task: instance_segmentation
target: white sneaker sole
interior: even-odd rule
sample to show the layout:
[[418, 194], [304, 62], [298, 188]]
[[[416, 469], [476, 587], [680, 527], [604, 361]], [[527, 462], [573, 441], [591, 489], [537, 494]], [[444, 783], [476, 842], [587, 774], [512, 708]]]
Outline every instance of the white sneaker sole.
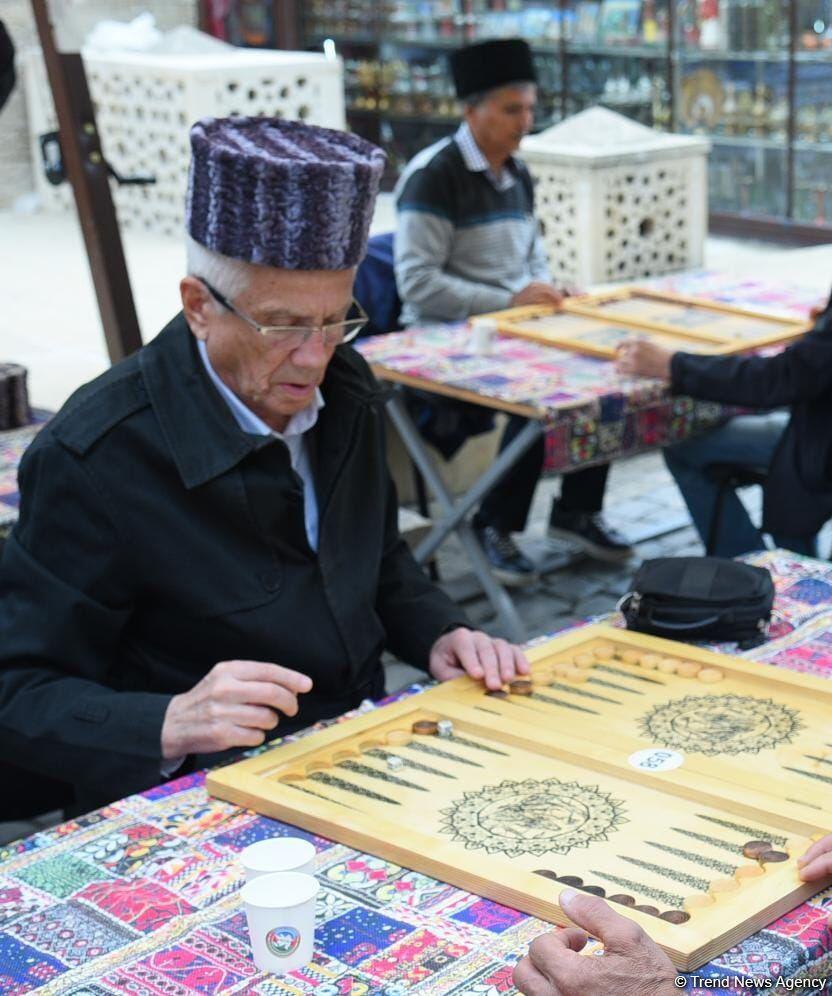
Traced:
[[617, 550], [601, 546], [574, 532], [549, 525], [546, 533], [550, 538], [563, 540], [578, 547], [594, 559], [613, 564], [622, 563], [630, 559], [635, 553], [634, 548], [630, 547]]

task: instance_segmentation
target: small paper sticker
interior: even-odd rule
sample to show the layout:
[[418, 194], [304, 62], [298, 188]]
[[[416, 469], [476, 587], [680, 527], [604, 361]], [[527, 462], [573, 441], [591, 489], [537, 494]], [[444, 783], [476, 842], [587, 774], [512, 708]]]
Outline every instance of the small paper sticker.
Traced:
[[277, 957], [288, 957], [296, 951], [300, 943], [300, 933], [293, 927], [289, 926], [275, 927], [267, 933], [265, 940], [266, 946], [271, 954]]
[[639, 750], [628, 757], [629, 764], [639, 770], [655, 772], [660, 771], [670, 771], [678, 768], [683, 765], [685, 759], [683, 754], [677, 751], [656, 747]]

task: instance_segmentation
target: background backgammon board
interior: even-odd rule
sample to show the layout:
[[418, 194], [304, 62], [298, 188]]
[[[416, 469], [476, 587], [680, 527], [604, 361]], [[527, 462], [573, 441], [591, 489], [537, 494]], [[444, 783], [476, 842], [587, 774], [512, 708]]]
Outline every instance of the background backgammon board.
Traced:
[[793, 320], [737, 308], [711, 301], [633, 287], [603, 293], [566, 298], [560, 307], [537, 305], [516, 307], [478, 317], [492, 319], [501, 333], [605, 358], [613, 358], [620, 343], [638, 336], [649, 339], [669, 349], [716, 354], [731, 354], [791, 341], [805, 333], [806, 325]]

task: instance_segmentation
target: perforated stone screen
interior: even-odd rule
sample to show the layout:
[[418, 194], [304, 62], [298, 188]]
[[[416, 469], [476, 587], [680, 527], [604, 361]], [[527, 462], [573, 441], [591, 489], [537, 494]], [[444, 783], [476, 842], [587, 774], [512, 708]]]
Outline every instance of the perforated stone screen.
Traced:
[[541, 134], [525, 139], [521, 153], [535, 179], [537, 209], [554, 279], [559, 283], [580, 286], [647, 277], [700, 265], [707, 228], [707, 142], [694, 137], [660, 134], [604, 109], [592, 108]]
[[[105, 156], [121, 175], [153, 175], [157, 182], [151, 186], [112, 186], [120, 222], [124, 227], [137, 227], [172, 235], [181, 234], [189, 157], [189, 128], [193, 122], [205, 116], [254, 115], [278, 116], [342, 130], [345, 126], [342, 62], [314, 54], [237, 50], [228, 54], [162, 56], [127, 54], [115, 56], [85, 55], [84, 60]], [[57, 126], [40, 50], [32, 49], [23, 56], [32, 138], [32, 153], [38, 190], [48, 208], [67, 209], [73, 205], [68, 185], [50, 186], [42, 173], [37, 136]]]

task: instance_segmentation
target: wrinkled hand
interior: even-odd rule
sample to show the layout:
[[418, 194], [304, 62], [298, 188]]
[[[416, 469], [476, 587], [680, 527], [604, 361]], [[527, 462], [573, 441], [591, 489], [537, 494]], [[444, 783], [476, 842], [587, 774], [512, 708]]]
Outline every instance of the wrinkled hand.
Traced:
[[550, 305], [557, 306], [563, 301], [563, 295], [553, 285], [540, 281], [533, 281], [516, 293], [511, 300], [511, 306], [534, 305]]
[[832, 875], [832, 833], [813, 844], [798, 861], [800, 877], [805, 881], [814, 881]]
[[458, 628], [438, 638], [431, 650], [429, 660], [429, 673], [439, 681], [446, 681], [466, 674], [477, 680], [483, 680], [488, 689], [496, 691], [505, 683], [520, 675], [529, 675], [530, 666], [521, 649], [502, 639], [492, 638], [485, 633], [464, 628]]
[[673, 985], [677, 973], [670, 960], [637, 924], [614, 911], [606, 902], [598, 897], [566, 889], [560, 895], [559, 904], [575, 923], [603, 942], [604, 956], [583, 956], [579, 954], [588, 940], [585, 930], [572, 927], [538, 936], [530, 945], [529, 954], [518, 963], [513, 972], [514, 985], [526, 996], [586, 996], [590, 994], [637, 993], [641, 996], [667, 996], [679, 990]]
[[641, 376], [661, 379], [667, 381], [671, 379], [671, 366], [672, 352], [647, 340], [634, 338], [620, 345], [617, 350], [615, 364], [619, 373], [631, 376]]
[[275, 728], [279, 721], [278, 712], [292, 717], [298, 713], [297, 695], [311, 690], [313, 681], [307, 676], [272, 663], [240, 660], [219, 662], [189, 691], [173, 697], [166, 711], [161, 736], [163, 758], [170, 759], [194, 753], [213, 753], [236, 747], [253, 747], [264, 743], [267, 732]]

